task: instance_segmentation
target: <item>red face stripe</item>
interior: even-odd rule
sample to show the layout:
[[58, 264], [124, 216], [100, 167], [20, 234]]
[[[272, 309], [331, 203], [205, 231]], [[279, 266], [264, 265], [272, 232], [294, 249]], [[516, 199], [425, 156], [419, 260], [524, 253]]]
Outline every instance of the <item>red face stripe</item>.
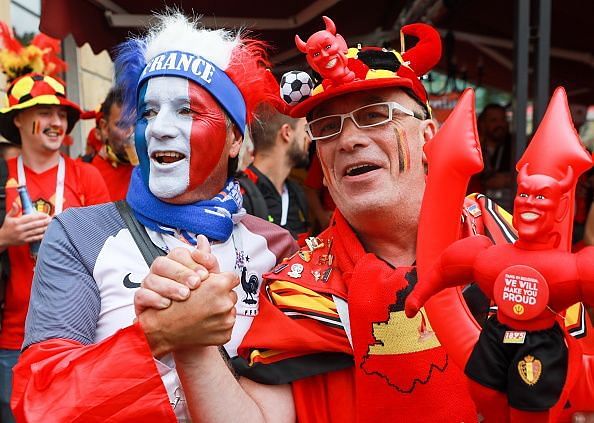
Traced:
[[191, 150], [189, 190], [193, 190], [204, 182], [217, 166], [222, 158], [222, 154], [224, 150], [227, 130], [225, 116], [219, 105], [208, 92], [193, 81], [188, 81], [190, 104], [193, 117], [190, 136]]
[[403, 173], [410, 169], [410, 151], [406, 133], [400, 125], [396, 123], [397, 141], [398, 145], [399, 165], [399, 169], [401, 173]]

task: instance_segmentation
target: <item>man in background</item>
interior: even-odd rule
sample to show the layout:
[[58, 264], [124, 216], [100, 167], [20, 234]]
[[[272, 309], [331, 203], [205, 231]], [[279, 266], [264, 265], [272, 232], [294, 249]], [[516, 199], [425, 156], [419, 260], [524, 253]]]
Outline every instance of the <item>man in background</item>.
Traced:
[[132, 171], [134, 167], [138, 162], [134, 148], [134, 144], [130, 137], [132, 133], [132, 128], [122, 126], [121, 122], [122, 92], [120, 88], [111, 88], [100, 108], [100, 116], [96, 129], [96, 134], [103, 144], [99, 151], [89, 162], [99, 170], [108, 188], [111, 201], [116, 201], [124, 199], [127, 193]]
[[[244, 189], [244, 206], [249, 214], [254, 214], [289, 230], [294, 238], [303, 241], [309, 232], [307, 202], [301, 186], [288, 178], [292, 169], [296, 167], [306, 167], [309, 161], [308, 150], [311, 141], [305, 131], [305, 118], [294, 118], [281, 114], [268, 106], [261, 108], [258, 114], [258, 119], [251, 125], [251, 135], [254, 145], [254, 161], [244, 172], [246, 176], [240, 179]], [[246, 177], [256, 186], [257, 192], [247, 187]], [[257, 204], [259, 195], [264, 198], [265, 208]]]
[[[8, 107], [0, 109], [0, 134], [15, 144], [21, 146], [20, 156], [7, 160], [8, 178], [6, 182], [6, 216], [0, 227], [0, 252], [8, 251], [10, 267], [6, 287], [5, 300], [0, 333], [0, 399], [1, 421], [5, 423], [13, 421], [9, 406], [12, 384], [12, 368], [19, 358], [24, 336], [25, 319], [28, 308], [36, 257], [30, 249], [30, 244], [41, 241], [52, 218], [64, 209], [102, 203], [109, 201], [107, 189], [97, 170], [88, 164], [73, 160], [59, 151], [64, 139], [79, 119], [80, 113], [79, 106], [65, 98], [65, 86], [52, 77], [39, 74], [29, 74], [14, 80], [8, 88]], [[36, 213], [23, 215], [17, 186], [26, 186]]]

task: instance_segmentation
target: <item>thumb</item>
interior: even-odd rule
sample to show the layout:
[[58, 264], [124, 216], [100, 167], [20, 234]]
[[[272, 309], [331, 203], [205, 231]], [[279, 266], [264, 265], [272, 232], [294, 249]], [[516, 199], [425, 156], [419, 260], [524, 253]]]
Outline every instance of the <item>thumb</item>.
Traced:
[[9, 217], [16, 217], [19, 215], [20, 211], [20, 207], [16, 200], [12, 203], [12, 205], [6, 216]]
[[205, 267], [209, 273], [220, 273], [219, 263], [215, 255], [211, 251], [211, 247], [209, 242], [207, 238], [203, 235], [198, 235], [197, 240], [197, 247], [192, 252], [192, 258], [199, 264]]

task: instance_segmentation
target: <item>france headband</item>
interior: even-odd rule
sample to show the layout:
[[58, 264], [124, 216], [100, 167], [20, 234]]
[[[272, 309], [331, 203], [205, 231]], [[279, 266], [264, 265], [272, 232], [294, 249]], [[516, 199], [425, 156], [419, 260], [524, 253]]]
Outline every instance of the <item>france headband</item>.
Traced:
[[178, 51], [168, 51], [160, 54], [151, 59], [142, 72], [138, 81], [136, 93], [137, 97], [142, 86], [149, 78], [160, 76], [169, 76], [182, 77], [195, 82], [208, 91], [219, 103], [223, 107], [243, 136], [246, 123], [246, 105], [240, 91], [230, 78], [219, 68], [213, 63], [199, 56], [190, 53]]

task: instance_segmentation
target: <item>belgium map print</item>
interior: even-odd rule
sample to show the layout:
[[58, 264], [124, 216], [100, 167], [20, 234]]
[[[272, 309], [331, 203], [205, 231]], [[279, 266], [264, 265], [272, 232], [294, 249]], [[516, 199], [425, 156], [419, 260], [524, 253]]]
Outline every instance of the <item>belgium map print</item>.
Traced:
[[[421, 319], [420, 313], [413, 320], [406, 317], [404, 311], [404, 305], [406, 298], [413, 288], [417, 281], [416, 268], [404, 275], [409, 285], [396, 293], [396, 302], [389, 306], [387, 321], [376, 322], [372, 323], [374, 343], [368, 346], [368, 350], [361, 362], [360, 367], [366, 374], [383, 379], [387, 385], [403, 393], [411, 393], [419, 383], [426, 384], [434, 371], [442, 372], [447, 368], [448, 360], [446, 353], [437, 355], [440, 360], [435, 360], [436, 354], [432, 350], [440, 345], [436, 337], [432, 336], [422, 342], [418, 342]], [[409, 355], [414, 353], [416, 357], [415, 366], [410, 366]], [[424, 353], [427, 353], [427, 360], [422, 360]], [[427, 320], [427, 330], [432, 330], [430, 325]]]

